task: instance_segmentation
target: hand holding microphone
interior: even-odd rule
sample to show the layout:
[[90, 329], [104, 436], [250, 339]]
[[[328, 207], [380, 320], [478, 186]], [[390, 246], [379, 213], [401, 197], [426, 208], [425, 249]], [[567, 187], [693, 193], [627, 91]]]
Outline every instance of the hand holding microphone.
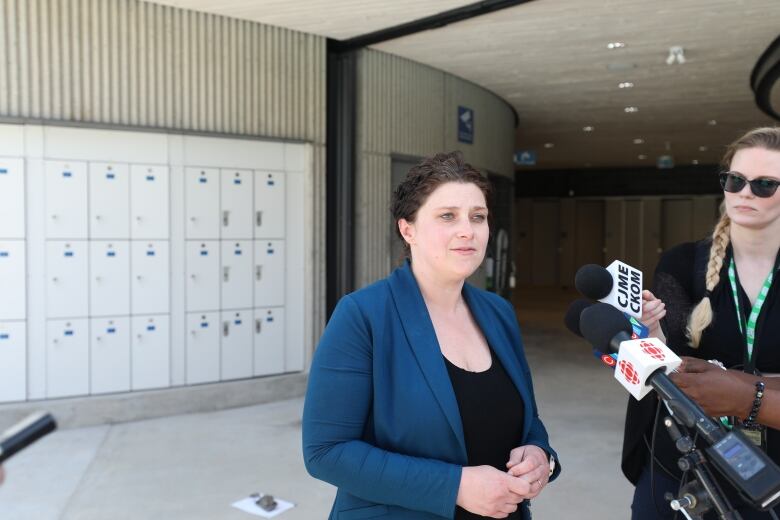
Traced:
[[660, 321], [666, 314], [666, 310], [664, 302], [656, 297], [649, 289], [642, 292], [642, 314], [640, 320], [643, 323], [649, 328], [649, 337], [654, 337], [659, 339], [665, 343], [666, 339], [664, 334], [660, 326]]

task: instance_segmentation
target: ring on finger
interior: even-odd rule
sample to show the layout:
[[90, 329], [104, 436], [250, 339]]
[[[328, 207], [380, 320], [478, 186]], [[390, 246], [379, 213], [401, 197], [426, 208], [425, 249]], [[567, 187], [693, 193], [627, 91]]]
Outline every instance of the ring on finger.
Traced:
[[536, 482], [539, 486], [540, 490], [542, 486], [540, 480], [538, 479], [537, 478]]

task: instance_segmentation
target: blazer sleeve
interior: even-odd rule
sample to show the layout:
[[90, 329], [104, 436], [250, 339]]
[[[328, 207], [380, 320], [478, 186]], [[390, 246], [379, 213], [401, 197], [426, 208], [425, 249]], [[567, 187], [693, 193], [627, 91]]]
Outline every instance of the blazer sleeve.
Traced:
[[508, 301], [504, 300], [508, 308], [510, 328], [513, 342], [522, 370], [524, 378], [527, 383], [531, 401], [532, 414], [530, 430], [524, 444], [535, 445], [543, 449], [549, 456], [553, 456], [556, 462], [554, 472], [550, 477], [549, 481], [555, 480], [561, 472], [561, 466], [559, 458], [557, 454], [550, 445], [547, 431], [539, 416], [538, 412], [530, 369], [525, 356], [519, 327], [513, 306]]
[[365, 500], [427, 512], [450, 518], [454, 513], [462, 470], [460, 466], [436, 460], [409, 456], [381, 449], [363, 440], [370, 413], [373, 396], [372, 355], [372, 339], [369, 325], [357, 304], [350, 296], [345, 296], [338, 304], [316, 350], [311, 368], [303, 412], [303, 452], [307, 471], [314, 477], [330, 483], [351, 494]]

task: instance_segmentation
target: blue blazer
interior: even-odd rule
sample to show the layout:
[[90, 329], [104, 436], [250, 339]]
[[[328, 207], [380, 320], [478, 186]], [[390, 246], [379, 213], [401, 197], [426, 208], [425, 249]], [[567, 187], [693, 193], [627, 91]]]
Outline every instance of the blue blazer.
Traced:
[[[458, 405], [428, 311], [408, 262], [386, 278], [341, 299], [324, 332], [313, 359], [303, 413], [303, 450], [306, 467], [311, 475], [339, 487], [329, 519], [334, 520], [378, 519], [383, 520], [428, 520], [453, 519], [462, 468], [468, 462]], [[521, 445], [534, 444], [558, 458], [549, 445], [547, 433], [538, 415], [529, 372], [513, 307], [501, 297], [465, 284], [463, 290], [465, 301], [488, 342], [523, 397], [525, 420]], [[530, 518], [527, 500], [522, 504], [523, 518]], [[561, 471], [558, 463], [553, 479]]]

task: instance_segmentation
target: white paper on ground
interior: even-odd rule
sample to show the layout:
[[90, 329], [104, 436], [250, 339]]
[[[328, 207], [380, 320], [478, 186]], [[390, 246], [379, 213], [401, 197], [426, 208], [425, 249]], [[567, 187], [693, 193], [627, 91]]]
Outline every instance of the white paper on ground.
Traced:
[[277, 506], [271, 511], [266, 511], [260, 507], [255, 503], [256, 499], [251, 497], [248, 497], [233, 503], [232, 507], [254, 515], [266, 518], [273, 518], [294, 507], [295, 507], [295, 504], [276, 498], [275, 499]]

